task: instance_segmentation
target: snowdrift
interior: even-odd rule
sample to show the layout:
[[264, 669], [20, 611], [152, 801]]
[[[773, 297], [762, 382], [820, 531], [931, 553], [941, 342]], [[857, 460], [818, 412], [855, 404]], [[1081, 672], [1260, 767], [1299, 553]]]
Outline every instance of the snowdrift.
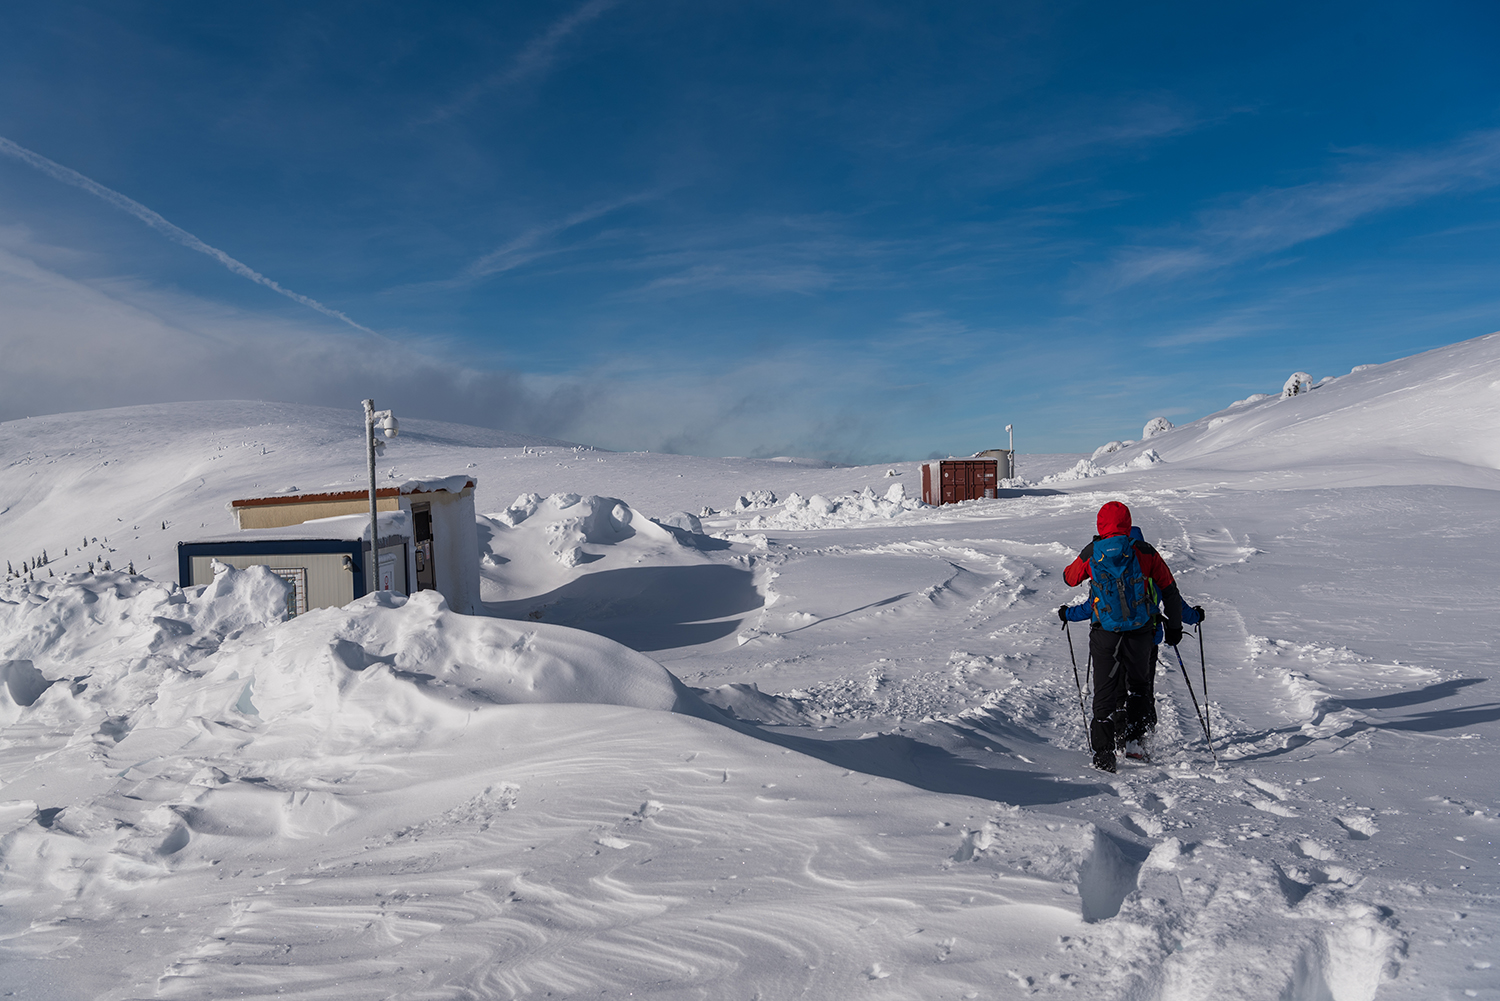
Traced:
[[4, 664], [6, 687], [0, 695], [0, 718], [73, 725], [93, 713], [120, 738], [136, 726], [177, 727], [193, 719], [230, 720], [259, 731], [282, 724], [343, 730], [355, 747], [359, 734], [405, 727], [443, 703], [466, 713], [484, 706], [525, 703], [595, 703], [698, 712], [696, 700], [659, 664], [609, 640], [570, 628], [454, 614], [435, 591], [404, 597], [379, 592], [342, 608], [318, 610], [284, 623], [286, 584], [267, 569], [256, 566], [243, 571], [226, 569], [207, 587], [183, 590], [119, 573], [66, 578], [55, 584], [41, 582], [0, 590], [0, 663]]
[[[1085, 998], [1376, 998], [1494, 993], [1496, 909], [1492, 749], [1500, 734], [1493, 605], [1500, 343], [1489, 337], [1266, 397], [1091, 457], [1023, 457], [1022, 474], [1056, 485], [930, 510], [910, 501], [917, 466], [825, 469], [773, 461], [609, 453], [409, 420], [378, 471], [389, 486], [426, 471], [476, 476], [486, 611], [503, 619], [456, 615], [432, 595], [368, 600], [283, 621], [285, 583], [261, 570], [225, 573], [200, 592], [117, 572], [70, 575], [83, 562], [137, 565], [170, 580], [174, 541], [230, 529], [230, 498], [363, 480], [358, 414], [265, 404], [186, 404], [0, 425], [0, 540], [37, 582], [0, 588], [0, 978], [18, 998], [251, 997], [972, 997], [1007, 992]], [[1070, 596], [1060, 581], [1105, 498], [1126, 500], [1191, 599], [1208, 607], [1206, 662], [1162, 663], [1155, 760], [1106, 777], [1086, 768], [1086, 716], [1054, 610]], [[1205, 749], [1190, 674], [1212, 723], [1220, 767]], [[663, 658], [724, 715], [635, 649]]]
[[641, 515], [621, 499], [597, 496], [524, 494], [503, 511], [481, 518], [483, 592], [488, 613], [528, 622], [540, 621], [583, 628], [629, 645], [633, 649], [653, 652], [721, 639], [734, 633], [742, 615], [763, 604], [753, 573], [738, 556], [727, 553], [730, 544], [691, 530], [697, 519], [680, 513], [673, 519], [688, 528], [668, 527]]

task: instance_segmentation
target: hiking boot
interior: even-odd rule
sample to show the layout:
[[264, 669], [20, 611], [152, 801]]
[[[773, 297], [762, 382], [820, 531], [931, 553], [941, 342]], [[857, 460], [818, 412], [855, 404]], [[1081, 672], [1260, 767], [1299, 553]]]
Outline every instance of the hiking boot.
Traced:
[[1113, 774], [1117, 772], [1116, 757], [1112, 752], [1108, 754], [1095, 754], [1093, 760], [1093, 767], [1099, 770]]

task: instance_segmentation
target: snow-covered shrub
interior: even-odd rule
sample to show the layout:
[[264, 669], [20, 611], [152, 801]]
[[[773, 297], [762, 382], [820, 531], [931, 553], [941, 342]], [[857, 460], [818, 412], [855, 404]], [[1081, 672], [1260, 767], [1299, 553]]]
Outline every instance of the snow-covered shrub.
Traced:
[[[1155, 449], [1148, 448], [1125, 464], [1123, 468], [1137, 469], [1146, 468], [1164, 461]], [[1115, 471], [1122, 467], [1115, 467], [1109, 471]]]
[[1108, 442], [1095, 450], [1091, 456], [1091, 460], [1095, 460], [1103, 456], [1120, 450], [1136, 442], [1132, 441], [1119, 441], [1117, 440]]
[[1039, 481], [1042, 485], [1053, 483], [1081, 480], [1105, 475], [1106, 471], [1090, 460], [1080, 460], [1071, 469], [1055, 474], [1045, 476]]
[[1142, 440], [1149, 439], [1157, 435], [1173, 430], [1175, 425], [1164, 417], [1159, 416], [1151, 419], [1145, 424], [1142, 433]]
[[764, 509], [773, 506], [777, 503], [777, 498], [772, 490], [752, 490], [737, 499], [735, 506], [735, 511], [744, 511]]
[[1298, 371], [1289, 376], [1281, 391], [1281, 398], [1289, 398], [1311, 390], [1312, 376], [1308, 373]]
[[840, 494], [830, 497], [819, 494], [804, 498], [796, 491], [788, 495], [781, 511], [767, 515], [758, 515], [738, 525], [741, 530], [772, 528], [780, 530], [801, 530], [851, 526], [874, 520], [894, 518], [923, 506], [921, 502], [907, 497], [904, 485], [898, 483], [891, 486], [882, 497], [868, 486], [855, 493]]

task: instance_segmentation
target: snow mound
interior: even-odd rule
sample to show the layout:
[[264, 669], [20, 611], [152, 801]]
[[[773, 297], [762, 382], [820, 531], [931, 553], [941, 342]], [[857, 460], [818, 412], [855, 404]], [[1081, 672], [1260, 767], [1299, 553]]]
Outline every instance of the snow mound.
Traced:
[[772, 490], [759, 489], [749, 491], [737, 499], [735, 506], [735, 511], [739, 512], [764, 509], [774, 506], [777, 502], [776, 494]]
[[240, 571], [227, 569], [206, 586], [185, 590], [121, 572], [81, 574], [0, 589], [0, 671], [7, 685], [0, 692], [0, 723], [10, 723], [40, 703], [68, 703], [72, 714], [89, 711], [86, 707], [103, 707], [114, 713], [120, 698], [133, 705], [153, 696], [157, 684], [171, 673], [190, 672], [225, 643], [286, 618], [288, 584], [263, 566]]
[[1104, 444], [1095, 450], [1090, 457], [1091, 460], [1097, 460], [1103, 456], [1116, 452], [1136, 443], [1133, 441], [1126, 441], [1114, 440]]
[[1147, 468], [1164, 461], [1155, 449], [1149, 448], [1117, 467], [1110, 467], [1110, 472], [1119, 469], [1136, 469]]
[[892, 486], [881, 496], [868, 486], [859, 491], [827, 497], [821, 494], [813, 494], [806, 498], [796, 491], [788, 495], [780, 510], [739, 522], [741, 531], [758, 529], [807, 530], [843, 527], [875, 521], [887, 521], [923, 507], [921, 502], [907, 497], [904, 485], [899, 483]]
[[1081, 459], [1072, 467], [1062, 472], [1045, 476], [1038, 482], [1042, 485], [1065, 482], [1078, 481], [1102, 476], [1107, 474], [1107, 470], [1088, 459]]
[[1143, 427], [1141, 439], [1144, 440], [1172, 430], [1176, 426], [1164, 417], [1159, 416], [1153, 418]]
[[352, 732], [413, 725], [432, 717], [432, 702], [449, 703], [465, 712], [490, 705], [553, 703], [593, 703], [669, 711], [678, 708], [686, 693], [674, 677], [654, 661], [602, 637], [563, 627], [456, 614], [434, 590], [404, 598], [383, 591], [338, 609], [319, 610], [220, 653], [191, 696], [152, 706], [157, 726], [196, 717], [256, 716], [262, 725], [315, 723]]
[[704, 531], [700, 517], [689, 512], [681, 511], [676, 511], [660, 517], [652, 519], [658, 524], [667, 527], [674, 528], [693, 535], [703, 535]]
[[649, 519], [638, 517], [628, 504], [616, 498], [562, 493], [546, 497], [533, 493], [521, 494], [505, 511], [489, 517], [492, 523], [514, 530], [526, 523], [527, 530], [522, 536], [538, 536], [555, 561], [565, 568], [572, 568], [591, 561], [587, 546], [610, 546], [642, 534], [659, 543], [673, 542], [671, 534]]
[[431, 716], [431, 703], [455, 703], [465, 713], [484, 706], [529, 703], [594, 703], [662, 710], [697, 709], [697, 701], [659, 664], [606, 638], [562, 627], [456, 614], [431, 590], [406, 598], [385, 592], [286, 621], [286, 583], [262, 566], [242, 570], [227, 569], [204, 588], [183, 590], [120, 574], [10, 587], [0, 593], [0, 659], [6, 684], [0, 691], [0, 721], [77, 725], [92, 715], [120, 735], [143, 723], [159, 728], [206, 720], [344, 733], [352, 743], [385, 727], [410, 727]]
[[1288, 377], [1281, 390], [1281, 398], [1291, 398], [1310, 391], [1312, 387], [1312, 377], [1309, 373], [1298, 371]]

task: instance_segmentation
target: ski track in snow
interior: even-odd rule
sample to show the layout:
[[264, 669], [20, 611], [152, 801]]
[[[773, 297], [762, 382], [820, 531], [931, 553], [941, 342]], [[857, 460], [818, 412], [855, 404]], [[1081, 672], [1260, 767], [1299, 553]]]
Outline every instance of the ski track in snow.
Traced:
[[[1305, 398], [1242, 405], [1151, 440], [1165, 462], [936, 510], [886, 500], [893, 481], [914, 494], [916, 466], [861, 468], [613, 453], [415, 420], [382, 459], [381, 476], [470, 471], [479, 480], [484, 597], [493, 616], [466, 620], [422, 600], [385, 599], [276, 625], [274, 595], [243, 574], [203, 596], [112, 573], [66, 577], [106, 558], [169, 581], [173, 542], [223, 529], [226, 500], [296, 486], [360, 482], [357, 421], [335, 411], [233, 403], [78, 414], [0, 425], [10, 479], [0, 488], [0, 535], [14, 562], [45, 550], [60, 576], [0, 591], [0, 984], [17, 998], [1028, 997], [1297, 1000], [1497, 996], [1499, 814], [1488, 744], [1499, 738], [1492, 404], [1469, 401], [1462, 433], [1424, 456], [1395, 423], [1358, 429], [1401, 455], [1360, 447], [1353, 429], [1394, 400], [1417, 406], [1401, 379], [1433, 378], [1443, 364], [1500, 368], [1494, 336], [1330, 382]], [[1163, 647], [1151, 764], [1122, 761], [1119, 775], [1086, 769], [1085, 727], [1056, 610], [1062, 573], [1106, 499], [1123, 499], [1172, 567], [1188, 602], [1204, 605], [1208, 698], [1193, 633], [1180, 647], [1221, 764], [1210, 756], [1176, 656]], [[1021, 458], [1035, 482], [1079, 457]], [[697, 515], [708, 535], [658, 527]], [[1071, 633], [1085, 675], [1086, 628]]]

